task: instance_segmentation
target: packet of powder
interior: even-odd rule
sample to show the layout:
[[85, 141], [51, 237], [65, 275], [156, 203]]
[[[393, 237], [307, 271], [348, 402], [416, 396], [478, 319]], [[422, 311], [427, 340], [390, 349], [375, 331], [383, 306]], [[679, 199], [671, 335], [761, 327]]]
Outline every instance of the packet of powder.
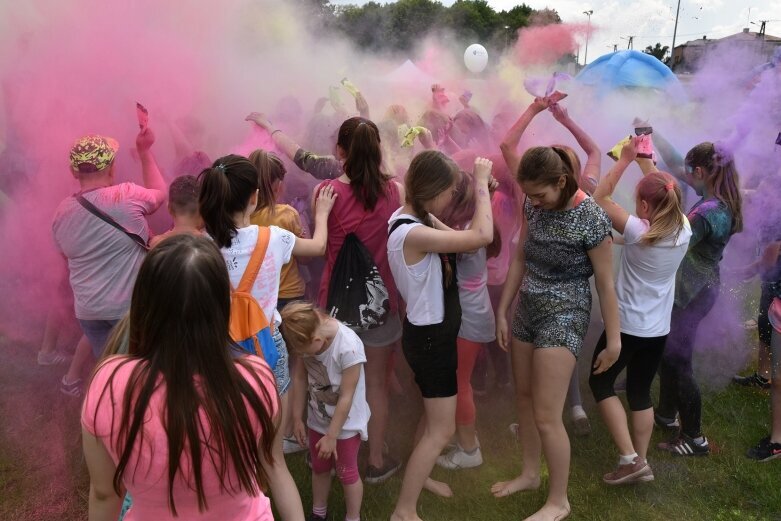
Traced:
[[143, 105], [137, 102], [136, 105], [136, 110], [139, 127], [143, 132], [148, 126], [149, 116], [148, 111]]

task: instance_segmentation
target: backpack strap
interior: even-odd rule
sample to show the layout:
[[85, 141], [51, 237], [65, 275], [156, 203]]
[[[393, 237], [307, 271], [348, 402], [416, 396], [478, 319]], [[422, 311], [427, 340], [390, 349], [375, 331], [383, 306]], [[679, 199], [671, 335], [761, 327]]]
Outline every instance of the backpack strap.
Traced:
[[150, 249], [145, 240], [137, 234], [131, 232], [117, 222], [109, 215], [97, 207], [79, 193], [74, 195], [74, 197], [80, 205], [92, 214], [113, 227], [127, 235], [135, 243], [146, 251]]
[[249, 260], [247, 267], [236, 289], [237, 292], [251, 293], [251, 289], [257, 277], [268, 247], [270, 236], [270, 228], [262, 225], [259, 229], [257, 242]]
[[388, 233], [389, 238], [395, 230], [402, 225], [407, 224], [423, 224], [418, 221], [412, 219], [404, 218], [395, 220], [390, 229]]

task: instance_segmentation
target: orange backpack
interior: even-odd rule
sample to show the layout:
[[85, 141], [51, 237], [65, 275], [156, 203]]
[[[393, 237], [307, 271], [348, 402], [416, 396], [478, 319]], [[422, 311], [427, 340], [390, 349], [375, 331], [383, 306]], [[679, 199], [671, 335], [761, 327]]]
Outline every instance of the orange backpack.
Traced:
[[272, 335], [271, 326], [263, 310], [251, 292], [266, 253], [269, 241], [270, 231], [269, 227], [259, 227], [258, 239], [247, 266], [236, 289], [231, 286], [231, 299], [229, 328], [231, 339], [246, 352], [263, 357], [268, 365], [273, 369], [280, 358]]

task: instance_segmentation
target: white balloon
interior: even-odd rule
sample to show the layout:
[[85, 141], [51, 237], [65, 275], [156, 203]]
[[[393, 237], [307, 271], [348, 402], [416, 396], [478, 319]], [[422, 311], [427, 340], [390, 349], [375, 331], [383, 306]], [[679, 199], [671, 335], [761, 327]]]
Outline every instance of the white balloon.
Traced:
[[486, 48], [479, 44], [471, 44], [466, 50], [464, 54], [464, 61], [465, 65], [471, 72], [476, 74], [481, 72], [486, 68], [488, 61], [488, 54]]

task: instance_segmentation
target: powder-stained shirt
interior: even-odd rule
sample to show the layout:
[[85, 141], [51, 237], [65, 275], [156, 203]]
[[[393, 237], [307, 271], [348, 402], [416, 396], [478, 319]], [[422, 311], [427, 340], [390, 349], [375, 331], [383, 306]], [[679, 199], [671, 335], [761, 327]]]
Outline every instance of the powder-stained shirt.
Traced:
[[[166, 392], [166, 384], [162, 380], [152, 393], [146, 412], [142, 439], [132, 451], [123, 482], [133, 499], [133, 504], [125, 517], [125, 521], [153, 520], [225, 520], [274, 521], [269, 499], [262, 493], [254, 497], [243, 491], [222, 489], [215, 465], [221, 463], [215, 450], [209, 450], [210, 429], [204, 410], [198, 411], [203, 427], [201, 448], [203, 452], [201, 476], [209, 509], [199, 514], [191, 463], [188, 449], [183, 452], [181, 466], [173, 482], [173, 494], [178, 517], [173, 517], [168, 508], [168, 441], [164, 423]], [[81, 417], [83, 428], [101, 441], [113, 462], [117, 465], [121, 453], [118, 449], [119, 423], [123, 415], [124, 397], [133, 369], [145, 362], [122, 356], [116, 356], [107, 359], [96, 371], [85, 397]], [[260, 387], [248, 369], [237, 365], [238, 371], [258, 395], [271, 417], [278, 411], [278, 400], [273, 375], [263, 360], [254, 356], [246, 356], [258, 378]], [[247, 413], [257, 440], [264, 435], [259, 420], [248, 406]], [[235, 472], [231, 467], [225, 477], [226, 486], [237, 483]]]
[[317, 155], [299, 148], [296, 153], [293, 160], [296, 165], [302, 170], [310, 174], [317, 179], [324, 180], [336, 178], [340, 176], [344, 173], [342, 163], [333, 156], [323, 156]]
[[[68, 197], [58, 206], [52, 226], [54, 239], [57, 246], [67, 259], [74, 299], [76, 318], [83, 320], [118, 320], [128, 311], [136, 276], [146, 252], [124, 233], [89, 212], [73, 197]], [[112, 218], [127, 230], [148, 240], [149, 230], [146, 216], [156, 211], [166, 198], [161, 190], [148, 189], [133, 183], [123, 183], [81, 193], [83, 197]]]
[[692, 235], [687, 252], [676, 275], [676, 285], [675, 306], [686, 307], [705, 287], [718, 285], [720, 281], [720, 275], [719, 264], [723, 256], [724, 250], [732, 234], [733, 215], [727, 205], [719, 199], [707, 199], [703, 198], [693, 206], [687, 217], [691, 225]]

